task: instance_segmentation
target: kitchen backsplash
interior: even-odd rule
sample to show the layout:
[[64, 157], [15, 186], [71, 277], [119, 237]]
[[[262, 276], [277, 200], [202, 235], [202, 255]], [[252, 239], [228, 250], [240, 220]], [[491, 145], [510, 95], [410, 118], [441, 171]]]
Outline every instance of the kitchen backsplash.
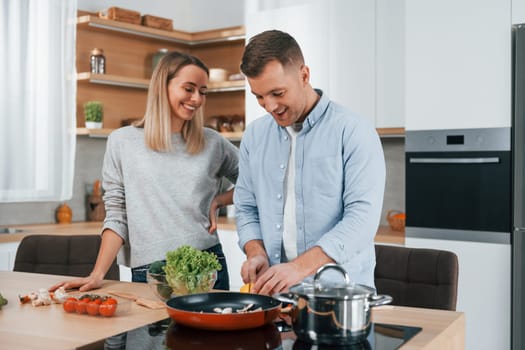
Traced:
[[[97, 139], [79, 135], [77, 142], [73, 198], [66, 202], [71, 208], [73, 212], [73, 221], [86, 221], [86, 188], [93, 184], [96, 180], [101, 178], [101, 169], [106, 143], [105, 139]], [[386, 212], [390, 209], [405, 210], [405, 174], [404, 151], [404, 138], [383, 138], [382, 141], [386, 162], [387, 178], [381, 224], [387, 225]], [[61, 203], [57, 202], [26, 202], [22, 203], [0, 203], [0, 226], [22, 224], [55, 223], [55, 211]]]

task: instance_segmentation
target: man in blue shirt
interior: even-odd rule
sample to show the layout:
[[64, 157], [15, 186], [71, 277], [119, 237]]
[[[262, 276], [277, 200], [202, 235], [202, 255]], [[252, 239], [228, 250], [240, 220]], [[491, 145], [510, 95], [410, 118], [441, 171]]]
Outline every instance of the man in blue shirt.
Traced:
[[310, 73], [298, 44], [289, 34], [274, 29], [256, 35], [249, 42], [242, 57], [241, 70], [246, 76], [252, 93], [268, 114], [249, 124], [243, 136], [240, 148], [239, 173], [234, 196], [239, 244], [248, 257], [241, 269], [242, 281], [254, 283], [251, 292], [269, 294], [285, 291], [291, 286], [314, 274], [318, 268], [327, 263], [337, 263], [343, 266], [353, 282], [373, 286], [375, 261], [374, 238], [379, 224], [385, 183], [385, 162], [379, 138], [372, 122], [331, 101], [322, 91], [313, 89], [309, 82]]

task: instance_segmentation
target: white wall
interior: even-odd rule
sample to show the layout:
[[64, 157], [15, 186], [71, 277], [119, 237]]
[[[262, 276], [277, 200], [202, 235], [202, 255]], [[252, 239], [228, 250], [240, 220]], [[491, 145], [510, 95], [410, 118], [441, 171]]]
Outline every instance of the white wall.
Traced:
[[219, 1], [201, 0], [150, 0], [146, 1], [142, 0], [78, 0], [78, 10], [94, 12], [114, 6], [141, 12], [143, 15], [147, 14], [172, 19], [174, 29], [191, 32], [243, 25], [244, 23], [244, 0], [223, 0]]

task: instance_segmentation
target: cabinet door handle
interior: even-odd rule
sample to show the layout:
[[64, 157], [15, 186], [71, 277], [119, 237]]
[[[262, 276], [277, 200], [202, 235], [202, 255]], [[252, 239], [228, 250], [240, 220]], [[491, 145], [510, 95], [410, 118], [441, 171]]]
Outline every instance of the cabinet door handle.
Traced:
[[410, 163], [431, 164], [495, 164], [500, 163], [500, 157], [485, 157], [483, 158], [410, 158], [409, 161]]

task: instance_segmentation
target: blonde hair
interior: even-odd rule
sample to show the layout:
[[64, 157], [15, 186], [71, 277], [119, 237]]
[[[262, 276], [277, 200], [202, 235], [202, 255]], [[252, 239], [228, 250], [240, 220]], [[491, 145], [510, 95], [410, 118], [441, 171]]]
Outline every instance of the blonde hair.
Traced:
[[[152, 75], [149, 86], [148, 93], [146, 111], [143, 118], [133, 124], [135, 127], [144, 128], [145, 142], [147, 147], [155, 151], [164, 152], [171, 151], [173, 148], [171, 140], [171, 107], [169, 101], [167, 89], [170, 80], [184, 67], [190, 65], [194, 65], [204, 70], [208, 76], [209, 72], [207, 67], [201, 60], [194, 56], [179, 52], [174, 51], [163, 57], [157, 65]], [[202, 106], [196, 111], [196, 115], [190, 121], [185, 121], [182, 128], [181, 135], [186, 145], [186, 151], [190, 154], [197, 154], [204, 148], [203, 115], [203, 108]]]

